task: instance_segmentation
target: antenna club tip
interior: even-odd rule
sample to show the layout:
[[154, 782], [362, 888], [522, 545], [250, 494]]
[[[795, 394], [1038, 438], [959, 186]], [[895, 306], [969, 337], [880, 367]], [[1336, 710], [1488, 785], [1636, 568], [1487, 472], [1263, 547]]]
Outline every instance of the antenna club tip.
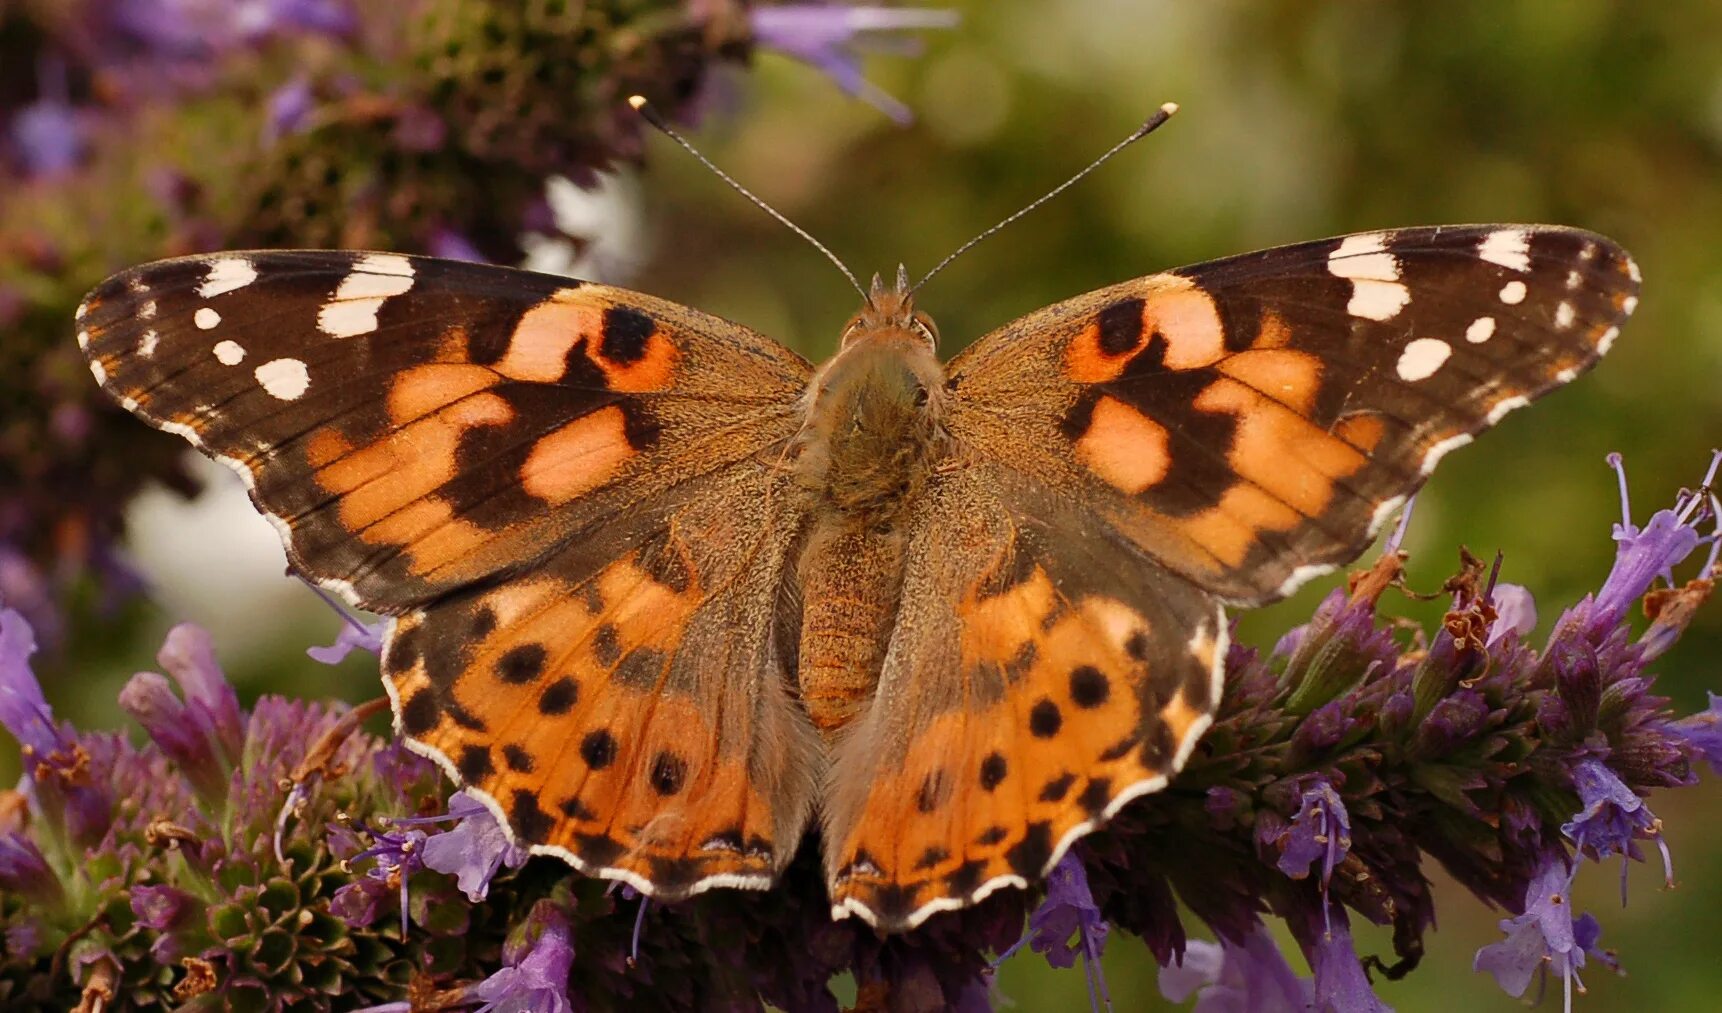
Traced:
[[643, 95], [633, 94], [626, 99], [628, 105], [636, 111], [642, 110], [649, 103]]
[[1169, 101], [1162, 104], [1160, 110], [1164, 115], [1169, 116], [1174, 115], [1180, 108], [1178, 103]]

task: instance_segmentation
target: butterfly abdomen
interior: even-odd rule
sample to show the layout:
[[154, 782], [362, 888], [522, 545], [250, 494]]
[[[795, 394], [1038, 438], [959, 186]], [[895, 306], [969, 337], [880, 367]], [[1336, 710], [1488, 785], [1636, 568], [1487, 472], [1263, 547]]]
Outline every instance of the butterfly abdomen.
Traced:
[[906, 542], [900, 532], [868, 530], [829, 520], [817, 522], [801, 555], [799, 570], [804, 606], [799, 647], [798, 680], [802, 701], [816, 729], [828, 739], [853, 721], [873, 696], [891, 631], [896, 624]]

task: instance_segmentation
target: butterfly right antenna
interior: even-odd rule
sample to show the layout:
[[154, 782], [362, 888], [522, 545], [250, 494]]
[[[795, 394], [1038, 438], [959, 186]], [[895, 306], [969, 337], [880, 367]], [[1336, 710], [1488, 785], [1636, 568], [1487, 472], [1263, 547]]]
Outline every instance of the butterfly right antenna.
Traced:
[[1176, 103], [1166, 102], [1153, 115], [1134, 131], [1073, 176], [1052, 190], [975, 237], [947, 256], [917, 282], [909, 291], [918, 291], [929, 280], [952, 262], [981, 242], [1051, 200], [1082, 179], [1119, 152], [1149, 134], [1168, 120], [1179, 109]]
[[633, 95], [628, 98], [628, 104], [651, 125], [681, 146], [713, 173], [747, 199], [818, 250], [839, 269], [865, 301], [870, 301], [867, 291], [863, 289], [852, 272], [830, 249], [715, 165], [678, 133], [672, 129], [643, 96]]

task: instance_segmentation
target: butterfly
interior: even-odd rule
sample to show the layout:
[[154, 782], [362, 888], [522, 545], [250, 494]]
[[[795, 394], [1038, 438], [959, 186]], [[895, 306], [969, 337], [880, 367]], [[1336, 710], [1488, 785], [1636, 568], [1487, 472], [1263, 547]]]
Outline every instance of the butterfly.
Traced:
[[816, 827], [835, 918], [856, 915], [886, 933], [1042, 877], [1076, 840], [1178, 773], [1216, 715], [1228, 645], [1227, 608], [1263, 605], [1356, 557], [1448, 451], [1596, 363], [1636, 305], [1639, 272], [1622, 248], [1594, 233], [1557, 227], [1485, 224], [1370, 232], [1253, 253], [1113, 284], [1009, 322], [941, 364], [935, 323], [917, 308], [905, 275], [873, 283], [830, 360], [819, 366], [746, 327], [634, 291], [504, 268], [380, 252], [231, 252], [144, 264], [103, 282], [78, 309], [78, 338], [98, 383], [125, 408], [234, 469], [306, 578], [394, 621], [380, 661], [399, 734], [492, 808], [519, 844], [669, 901], [717, 887], [767, 889]]

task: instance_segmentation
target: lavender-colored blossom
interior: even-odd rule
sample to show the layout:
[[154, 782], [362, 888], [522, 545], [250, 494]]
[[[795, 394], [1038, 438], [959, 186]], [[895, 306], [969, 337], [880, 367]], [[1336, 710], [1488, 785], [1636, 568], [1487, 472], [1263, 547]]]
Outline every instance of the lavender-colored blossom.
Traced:
[[34, 633], [22, 615], [9, 608], [0, 608], [0, 722], [26, 749], [39, 756], [52, 755], [63, 743], [39, 684], [28, 663], [36, 648]]
[[755, 42], [810, 64], [832, 79], [842, 90], [872, 105], [901, 124], [912, 121], [911, 110], [866, 80], [860, 64], [863, 49], [914, 53], [916, 41], [895, 33], [954, 27], [960, 18], [955, 11], [940, 9], [907, 9], [873, 5], [849, 6], [839, 4], [793, 3], [754, 8], [749, 15]]
[[1521, 639], [1528, 635], [1536, 626], [1538, 617], [1533, 596], [1529, 590], [1521, 585], [1503, 582], [1497, 584], [1489, 593], [1488, 597], [1496, 612], [1496, 618], [1490, 629], [1485, 642], [1485, 647], [1493, 647], [1511, 632]]
[[1259, 925], [1238, 944], [1224, 938], [1218, 943], [1191, 941], [1185, 951], [1182, 962], [1161, 967], [1157, 985], [1163, 998], [1180, 1003], [1194, 995], [1197, 999], [1191, 1013], [1307, 1013], [1313, 993], [1311, 983], [1297, 974], [1286, 961], [1268, 930]]
[[1595, 760], [1582, 760], [1572, 769], [1572, 778], [1583, 808], [1572, 820], [1562, 825], [1562, 831], [1580, 850], [1593, 854], [1599, 860], [1618, 853], [1622, 855], [1622, 903], [1626, 900], [1626, 859], [1641, 857], [1635, 842], [1638, 838], [1654, 840], [1662, 854], [1666, 883], [1673, 884], [1670, 852], [1661, 831], [1661, 823], [1641, 798], [1604, 764]]
[[1335, 869], [1351, 848], [1350, 819], [1341, 796], [1326, 778], [1318, 776], [1302, 790], [1299, 811], [1292, 818], [1291, 824], [1272, 842], [1280, 853], [1276, 864], [1279, 870], [1295, 880], [1308, 876], [1315, 865], [1320, 862], [1319, 879], [1325, 889]]
[[1673, 585], [1672, 570], [1704, 542], [1695, 526], [1709, 504], [1709, 488], [1722, 461], [1722, 451], [1712, 458], [1699, 492], [1680, 496], [1672, 509], [1656, 511], [1642, 529], [1633, 524], [1623, 462], [1619, 454], [1608, 454], [1608, 462], [1618, 475], [1623, 519], [1613, 530], [1618, 552], [1610, 573], [1596, 596], [1587, 625], [1593, 632], [1613, 628], [1659, 577]]
[[178, 685], [184, 697], [187, 717], [213, 742], [220, 744], [230, 764], [238, 761], [245, 736], [245, 721], [235, 690], [227, 680], [216, 659], [210, 634], [196, 624], [182, 623], [170, 629], [156, 658]]
[[46, 177], [68, 172], [77, 167], [82, 160], [87, 147], [87, 128], [78, 110], [62, 99], [44, 98], [21, 108], [13, 117], [8, 130], [10, 145], [25, 177]]
[[374, 655], [380, 655], [384, 636], [391, 622], [385, 619], [372, 623], [365, 623], [342, 612], [344, 622], [332, 645], [307, 647], [306, 654], [313, 659], [324, 664], [332, 665], [340, 663], [354, 650], [362, 650]]
[[34, 842], [22, 832], [0, 833], [0, 889], [21, 897], [32, 903], [46, 907], [58, 906], [63, 894], [61, 883]]
[[273, 141], [298, 131], [308, 123], [316, 106], [316, 96], [310, 80], [305, 77], [299, 77], [275, 89], [267, 99], [267, 114], [264, 132], [266, 140]]
[[451, 228], [442, 227], [434, 230], [430, 235], [427, 246], [430, 253], [435, 256], [449, 259], [480, 263], [485, 263], [489, 260], [466, 236]]
[[173, 930], [189, 914], [195, 901], [189, 894], [173, 886], [144, 884], [132, 887], [130, 891], [130, 905], [132, 911], [142, 925], [157, 931]]
[[510, 941], [504, 953], [505, 966], [484, 980], [468, 988], [464, 997], [484, 1003], [476, 1013], [572, 1013], [573, 1009], [568, 993], [570, 971], [574, 960], [573, 936], [567, 915], [553, 902], [544, 899], [534, 906], [525, 924]]
[[512, 843], [491, 810], [463, 791], [451, 795], [447, 816], [424, 819], [395, 820], [396, 824], [413, 825], [449, 819], [460, 821], [453, 829], [427, 837], [422, 858], [427, 868], [455, 876], [459, 887], [471, 901], [477, 902], [486, 899], [490, 883], [502, 868], [519, 868], [530, 858], [530, 852]]
[[409, 881], [413, 873], [424, 866], [423, 853], [427, 835], [415, 828], [404, 831], [381, 831], [373, 833], [373, 845], [352, 858], [348, 864], [355, 865], [368, 858], [375, 861], [365, 876], [399, 890], [401, 932], [404, 937], [408, 931]]
[[1391, 1013], [1392, 1009], [1376, 996], [1355, 949], [1344, 910], [1324, 903], [1321, 919], [1304, 918], [1301, 923], [1294, 921], [1293, 929], [1303, 945], [1313, 973], [1312, 997], [1314, 1009], [1338, 1013]]
[[1672, 723], [1671, 727], [1684, 738], [1710, 765], [1714, 772], [1722, 775], [1722, 696], [1710, 691], [1706, 709], [1679, 721]]
[[155, 672], [138, 672], [128, 681], [119, 695], [119, 707], [142, 726], [153, 742], [185, 772], [204, 801], [218, 803], [227, 793], [229, 768], [220, 751], [220, 743], [211, 740], [190, 716], [187, 707], [173, 691], [167, 678]]
[[1563, 855], [1550, 853], [1526, 889], [1522, 915], [1500, 921], [1500, 928], [1508, 934], [1504, 940], [1478, 949], [1473, 970], [1492, 974], [1504, 991], [1515, 997], [1522, 997], [1537, 972], [1554, 974], [1562, 978], [1566, 1009], [1570, 1011], [1575, 983], [1582, 989], [1577, 973], [1586, 964], [1587, 956], [1613, 962], [1596, 949], [1601, 926], [1589, 915], [1574, 917], [1569, 891], [1573, 872]]

